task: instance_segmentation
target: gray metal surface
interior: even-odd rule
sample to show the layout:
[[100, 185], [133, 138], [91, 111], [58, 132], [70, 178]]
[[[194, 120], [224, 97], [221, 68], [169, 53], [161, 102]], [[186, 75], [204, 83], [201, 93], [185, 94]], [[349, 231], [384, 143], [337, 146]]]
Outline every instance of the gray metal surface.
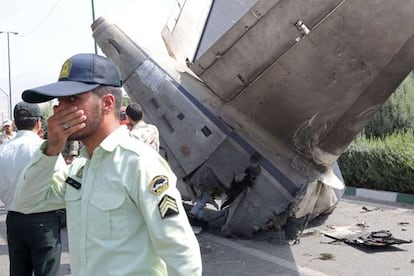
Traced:
[[[252, 13], [248, 13], [207, 52], [190, 66], [223, 101], [237, 110], [243, 110], [250, 121], [260, 126], [272, 136], [282, 139], [317, 164], [328, 165], [342, 152], [373, 114], [413, 68], [413, 41], [414, 26], [412, 16], [414, 9], [414, 1], [359, 1], [297, 0], [295, 1], [279, 1], [255, 22], [250, 19]], [[302, 20], [311, 31], [304, 37], [295, 26], [296, 20]], [[261, 0], [255, 5], [261, 5]], [[249, 26], [246, 22], [253, 22]]]
[[[256, 229], [266, 228], [266, 222], [277, 214], [283, 213], [306, 178], [296, 169], [262, 145], [258, 144], [242, 131], [235, 132], [234, 127], [221, 120], [220, 115], [226, 116], [220, 103], [206, 86], [187, 72], [178, 71], [171, 59], [165, 59], [163, 66], [149, 57], [115, 25], [101, 17], [92, 25], [94, 38], [103, 51], [120, 69], [126, 91], [133, 101], [138, 101], [142, 105], [148, 120], [158, 126], [162, 140], [161, 147], [166, 150], [164, 155], [179, 178], [187, 183], [180, 182], [181, 191], [185, 197], [189, 196], [194, 198], [190, 187], [201, 186], [214, 188], [214, 184], [229, 188], [235, 176], [242, 176], [249, 165], [249, 158], [258, 151], [262, 156], [262, 172], [257, 178], [255, 185], [244, 192], [229, 208], [229, 214], [222, 231], [228, 233], [250, 236]], [[289, 175], [284, 172], [293, 170], [297, 172]]]
[[[302, 36], [295, 24], [300, 19], [310, 28], [317, 24], [319, 20], [331, 12], [343, 0], [315, 0], [311, 1], [303, 0], [295, 0], [293, 1], [273, 1], [275, 5], [263, 7], [262, 1], [258, 1], [251, 12], [246, 13], [226, 34], [190, 67], [201, 77], [224, 102], [229, 102], [242, 90], [249, 85], [263, 72], [297, 43], [296, 39]], [[262, 8], [258, 15], [256, 11]]]
[[[244, 182], [243, 190], [230, 205], [222, 229], [228, 235], [250, 236], [255, 232], [268, 229], [271, 224], [285, 224], [287, 218], [301, 219], [331, 212], [344, 191], [344, 183], [335, 161], [381, 105], [414, 67], [414, 0], [376, 1], [280, 0], [260, 0], [213, 45], [189, 69], [184, 67], [182, 58], [192, 51], [202, 37], [203, 28], [193, 26], [190, 19], [199, 16], [197, 23], [206, 22], [206, 9], [211, 3], [204, 1], [188, 0], [184, 2], [183, 12], [175, 26], [177, 33], [168, 38], [164, 37], [173, 58], [156, 55], [149, 56], [116, 26], [100, 17], [92, 26], [94, 38], [103, 51], [120, 69], [129, 96], [142, 104], [149, 120], [159, 126], [163, 145], [170, 163], [184, 186], [196, 191], [196, 197], [201, 198], [200, 190], [215, 195], [217, 188], [226, 190], [239, 181], [235, 176], [252, 172], [252, 157], [257, 156], [260, 170], [255, 173], [252, 182]], [[186, 35], [190, 35], [189, 45], [185, 45]], [[199, 30], [194, 35], [188, 30]]]
[[193, 57], [189, 60], [192, 62], [199, 57], [206, 51], [224, 34], [254, 5], [257, 0], [215, 0], [211, 9], [201, 38], [199, 44], [195, 57]]
[[177, 95], [179, 89], [177, 83], [166, 74], [162, 69], [155, 65], [153, 61], [114, 25], [108, 24], [102, 18], [94, 24], [94, 35], [103, 51], [112, 58], [114, 62], [120, 69], [124, 87], [128, 92], [132, 100], [141, 104], [146, 115], [147, 120], [157, 125], [164, 142], [161, 146], [167, 150], [167, 157], [179, 160], [179, 163], [173, 164], [176, 174], [181, 177], [190, 173], [204, 162], [225, 138], [226, 135], [190, 102], [187, 98]]
[[213, 0], [194, 1], [188, 0], [176, 1], [176, 4], [166, 25], [162, 31], [162, 35], [164, 40], [168, 46], [168, 50], [175, 58], [177, 60], [184, 63], [187, 59], [192, 60], [196, 53], [204, 28], [206, 22], [213, 4]]

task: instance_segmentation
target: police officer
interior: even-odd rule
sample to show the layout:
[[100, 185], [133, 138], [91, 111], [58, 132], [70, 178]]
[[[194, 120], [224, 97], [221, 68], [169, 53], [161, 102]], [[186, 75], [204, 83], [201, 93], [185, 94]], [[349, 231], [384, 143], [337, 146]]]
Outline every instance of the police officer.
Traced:
[[[56, 207], [62, 208], [66, 206], [69, 247], [71, 255], [71, 268], [73, 275], [201, 275], [201, 259], [199, 245], [186, 216], [176, 184], [176, 177], [164, 159], [154, 150], [128, 135], [128, 129], [120, 126], [119, 117], [122, 97], [119, 73], [113, 63], [101, 56], [93, 54], [78, 54], [68, 59], [63, 65], [58, 82], [24, 91], [22, 98], [29, 102], [42, 102], [57, 98], [60, 103], [54, 107], [54, 113], [48, 120], [48, 142], [43, 144], [36, 153], [18, 185], [15, 198], [16, 208], [23, 212], [41, 211]], [[67, 139], [81, 141], [83, 145], [79, 156], [68, 167], [59, 156], [65, 145]], [[38, 179], [35, 183], [29, 180], [35, 177]]]

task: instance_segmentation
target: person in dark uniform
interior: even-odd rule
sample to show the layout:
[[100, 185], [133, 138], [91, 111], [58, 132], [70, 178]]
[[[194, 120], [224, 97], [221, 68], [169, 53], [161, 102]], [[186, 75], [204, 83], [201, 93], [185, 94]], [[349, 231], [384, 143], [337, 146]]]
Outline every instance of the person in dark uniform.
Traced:
[[[39, 149], [44, 140], [39, 137], [38, 133], [41, 128], [42, 123], [42, 119], [39, 107], [35, 104], [20, 102], [14, 107], [14, 114], [15, 124], [18, 130], [15, 138], [6, 143], [0, 145], [0, 197], [3, 202], [8, 213], [6, 218], [7, 236], [10, 264], [10, 276], [17, 276], [39, 276], [58, 276], [60, 265], [61, 248], [60, 227], [59, 218], [55, 210], [26, 214], [16, 212], [14, 205], [13, 198], [20, 173], [32, 158], [34, 152]], [[30, 180], [35, 182], [35, 179]]]

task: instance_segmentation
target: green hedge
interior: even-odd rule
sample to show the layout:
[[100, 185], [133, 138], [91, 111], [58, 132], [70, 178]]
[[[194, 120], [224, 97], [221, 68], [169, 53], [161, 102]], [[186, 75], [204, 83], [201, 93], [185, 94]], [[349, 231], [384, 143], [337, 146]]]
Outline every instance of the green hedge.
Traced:
[[373, 117], [364, 128], [364, 132], [367, 137], [384, 137], [393, 133], [414, 129], [414, 74], [411, 72], [399, 86], [396, 90], [377, 112], [375, 113]]
[[414, 136], [412, 131], [404, 133], [395, 133], [387, 136], [381, 139], [375, 138], [370, 139], [361, 134], [357, 136], [353, 142], [348, 148], [340, 157], [338, 162], [342, 172], [346, 185], [355, 187], [414, 194]]

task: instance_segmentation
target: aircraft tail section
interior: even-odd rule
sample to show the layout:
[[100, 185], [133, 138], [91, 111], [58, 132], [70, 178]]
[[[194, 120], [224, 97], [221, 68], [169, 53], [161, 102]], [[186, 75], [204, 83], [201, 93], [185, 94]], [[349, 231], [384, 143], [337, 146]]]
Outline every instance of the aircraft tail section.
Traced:
[[[186, 56], [189, 67], [213, 92], [230, 109], [243, 110], [247, 121], [268, 132], [269, 136], [282, 140], [294, 150], [313, 162], [317, 166], [329, 168], [378, 109], [412, 69], [414, 61], [412, 54], [414, 29], [414, 0], [378, 1], [338, 0], [265, 0], [253, 1], [229, 1], [244, 4], [245, 12], [231, 26], [220, 24], [222, 35], [218, 38], [209, 32], [209, 27], [219, 25], [218, 15], [230, 10], [220, 1], [214, 1], [209, 17], [205, 19], [205, 29], [200, 35], [198, 54]], [[249, 135], [266, 144], [261, 134], [256, 132]], [[208, 48], [199, 47], [213, 35]], [[183, 4], [183, 11], [194, 1], [187, 0]], [[184, 23], [186, 13], [182, 13]], [[181, 22], [179, 17], [177, 27]]]
[[[381, 0], [371, 1], [349, 0], [218, 0], [214, 1], [178, 0], [178, 11], [163, 30], [163, 36], [172, 57], [149, 56], [133, 41], [117, 27], [100, 17], [92, 26], [94, 37], [103, 51], [120, 69], [128, 95], [134, 100], [141, 103], [148, 119], [159, 127], [162, 143], [166, 150], [166, 158], [175, 172], [191, 189], [200, 205], [215, 201], [210, 198], [221, 193], [227, 196], [224, 225], [222, 230], [227, 234], [250, 236], [255, 231], [267, 228], [269, 223], [299, 225], [320, 214], [330, 212], [344, 192], [344, 183], [336, 161], [353, 139], [413, 68], [414, 58], [414, 0]], [[189, 67], [177, 69], [186, 62]], [[239, 9], [230, 9], [231, 4]]]

